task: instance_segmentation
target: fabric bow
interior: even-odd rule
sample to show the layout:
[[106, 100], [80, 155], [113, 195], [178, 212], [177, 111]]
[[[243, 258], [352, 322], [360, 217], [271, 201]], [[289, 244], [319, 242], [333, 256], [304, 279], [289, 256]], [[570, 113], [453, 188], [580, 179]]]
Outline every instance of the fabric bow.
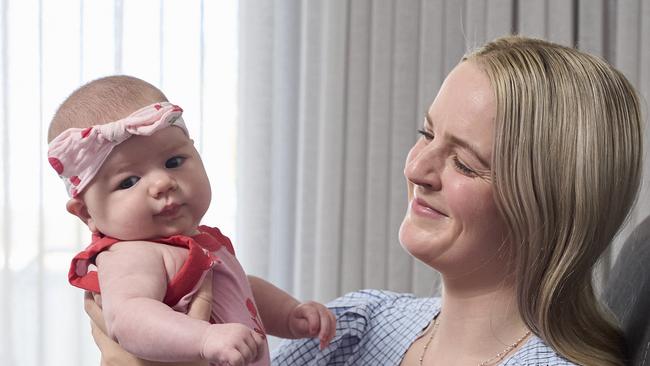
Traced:
[[67, 129], [50, 142], [48, 149], [48, 161], [63, 181], [70, 197], [75, 197], [81, 192], [97, 173], [113, 148], [134, 135], [149, 136], [162, 129], [171, 126], [179, 127], [189, 136], [187, 129], [181, 116], [183, 111], [181, 107], [167, 102], [160, 102], [141, 108], [127, 117], [116, 121], [85, 128], [73, 128]]

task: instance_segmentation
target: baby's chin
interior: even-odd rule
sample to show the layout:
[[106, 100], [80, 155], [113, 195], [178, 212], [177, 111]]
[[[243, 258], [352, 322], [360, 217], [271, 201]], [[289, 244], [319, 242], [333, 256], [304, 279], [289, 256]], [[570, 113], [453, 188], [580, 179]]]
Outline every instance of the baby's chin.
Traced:
[[195, 220], [191, 220], [184, 216], [176, 220], [169, 220], [162, 222], [154, 222], [135, 224], [131, 224], [125, 221], [118, 223], [112, 223], [108, 225], [97, 225], [97, 229], [106, 236], [114, 238], [123, 241], [143, 241], [179, 235], [191, 236], [199, 233], [198, 226], [200, 225]]
[[193, 228], [185, 230], [179, 229], [165, 228], [167, 229], [163, 229], [149, 232], [142, 232], [142, 230], [135, 233], [134, 232], [124, 231], [116, 230], [118, 231], [111, 231], [106, 233], [102, 233], [103, 235], [117, 239], [121, 241], [146, 241], [178, 235], [192, 236], [198, 234], [199, 232], [197, 228]]

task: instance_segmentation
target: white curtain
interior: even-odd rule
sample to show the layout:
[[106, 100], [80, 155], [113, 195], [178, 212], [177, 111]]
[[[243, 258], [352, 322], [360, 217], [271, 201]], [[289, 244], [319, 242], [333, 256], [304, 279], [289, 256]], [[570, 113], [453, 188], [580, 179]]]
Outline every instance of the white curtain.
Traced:
[[[248, 271], [263, 276], [301, 298], [328, 300], [350, 290], [369, 287], [428, 294], [436, 287], [436, 274], [408, 257], [399, 246], [396, 233], [406, 205], [402, 166], [407, 149], [415, 139], [415, 130], [444, 77], [468, 47], [513, 30], [570, 44], [603, 56], [626, 73], [645, 97], [646, 115], [650, 89], [650, 3], [646, 0], [325, 0], [225, 1], [211, 0], [0, 0], [0, 330], [0, 365], [96, 365], [98, 358], [81, 305], [82, 294], [65, 280], [70, 257], [86, 243], [87, 231], [65, 211], [63, 187], [45, 162], [47, 124], [57, 106], [69, 92], [90, 79], [114, 73], [129, 73], [161, 86], [170, 99], [184, 107], [189, 127], [203, 155], [215, 195], [205, 223], [217, 225], [234, 238], [239, 256]], [[630, 225], [650, 213], [650, 169], [646, 169], [644, 190]], [[239, 65], [239, 96], [235, 90]], [[607, 262], [600, 271], [606, 277]]]
[[[240, 0], [240, 82], [239, 125], [242, 131], [238, 144], [238, 208], [237, 222], [239, 245], [257, 250], [243, 259], [246, 265], [300, 298], [327, 301], [346, 292], [362, 288], [383, 288], [425, 295], [435, 292], [439, 280], [435, 273], [406, 254], [400, 246], [396, 235], [406, 207], [406, 191], [402, 171], [406, 153], [416, 138], [415, 131], [443, 79], [465, 51], [503, 34], [516, 33], [538, 37], [573, 46], [603, 57], [623, 71], [642, 94], [647, 116], [647, 101], [650, 96], [650, 0], [386, 0], [270, 1]], [[646, 148], [644, 188], [629, 224], [599, 268], [600, 284], [606, 280], [608, 269], [629, 229], [650, 213], [650, 156]], [[646, 146], [650, 139], [646, 128]]]
[[2, 0], [0, 5], [0, 313], [0, 365], [98, 365], [99, 356], [91, 337], [87, 318], [83, 312], [82, 291], [67, 284], [67, 272], [71, 257], [89, 242], [89, 233], [78, 220], [65, 211], [66, 195], [62, 184], [46, 162], [46, 135], [49, 122], [58, 104], [78, 86], [95, 78], [117, 73], [134, 75], [159, 86], [173, 102], [183, 106], [188, 127], [202, 155], [213, 189], [213, 201], [205, 220], [208, 224], [220, 226], [225, 233], [233, 233], [235, 221], [235, 162], [237, 79], [237, 1], [173, 0]]

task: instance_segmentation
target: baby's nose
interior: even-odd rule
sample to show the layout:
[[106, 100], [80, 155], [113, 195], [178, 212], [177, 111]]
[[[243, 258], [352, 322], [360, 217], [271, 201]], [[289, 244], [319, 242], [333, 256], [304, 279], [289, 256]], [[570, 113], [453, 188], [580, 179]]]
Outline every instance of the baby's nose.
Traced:
[[152, 197], [157, 198], [171, 191], [175, 191], [178, 187], [176, 180], [169, 174], [162, 173], [157, 175], [153, 177], [153, 181], [149, 188], [149, 192]]

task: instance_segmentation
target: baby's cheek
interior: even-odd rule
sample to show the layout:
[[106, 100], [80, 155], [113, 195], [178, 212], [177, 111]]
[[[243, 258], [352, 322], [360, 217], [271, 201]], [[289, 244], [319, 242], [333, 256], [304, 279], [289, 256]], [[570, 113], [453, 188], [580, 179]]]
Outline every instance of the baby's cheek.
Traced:
[[148, 225], [141, 213], [142, 210], [127, 204], [116, 205], [112, 204], [108, 204], [106, 207], [107, 211], [102, 218], [100, 227], [104, 234], [123, 240], [131, 240], [141, 238]]

